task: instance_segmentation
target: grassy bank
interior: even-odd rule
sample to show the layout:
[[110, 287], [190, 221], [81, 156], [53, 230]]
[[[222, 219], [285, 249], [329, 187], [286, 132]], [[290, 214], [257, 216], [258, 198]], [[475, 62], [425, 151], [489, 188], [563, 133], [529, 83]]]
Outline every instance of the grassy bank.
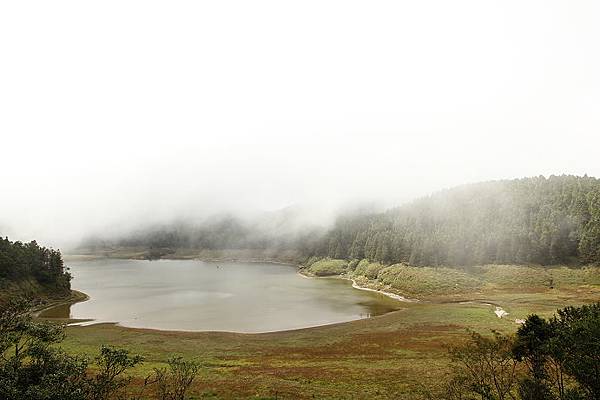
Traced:
[[303, 273], [316, 276], [330, 276], [339, 275], [353, 279], [360, 285], [409, 297], [437, 300], [455, 297], [471, 296], [490, 292], [539, 291], [577, 287], [600, 287], [600, 268], [593, 266], [574, 268], [563, 266], [544, 267], [540, 266], [492, 265], [459, 268], [439, 267], [416, 267], [400, 264], [388, 266], [363, 260], [350, 261], [329, 259], [310, 260], [300, 269]]
[[35, 279], [29, 278], [12, 281], [5, 280], [0, 283], [0, 303], [2, 303], [8, 299], [15, 296], [23, 296], [33, 299], [41, 304], [51, 304], [57, 301], [70, 300], [71, 292], [63, 290], [64, 289], [58, 290], [52, 285], [42, 285]]
[[494, 293], [478, 299], [485, 302], [502, 305], [510, 314], [509, 318], [499, 320], [493, 312], [495, 307], [478, 303], [405, 303], [400, 311], [369, 319], [303, 330], [263, 334], [199, 333], [158, 331], [126, 328], [108, 324], [69, 328], [63, 347], [70, 352], [93, 355], [100, 344], [111, 344], [125, 347], [146, 357], [146, 363], [132, 372], [139, 381], [155, 367], [161, 365], [170, 354], [179, 354], [201, 361], [205, 367], [193, 390], [196, 398], [238, 399], [276, 396], [280, 399], [399, 399], [419, 399], [422, 389], [436, 385], [443, 380], [448, 369], [445, 345], [465, 339], [467, 328], [487, 333], [494, 329], [504, 332], [514, 332], [517, 327], [513, 318], [522, 318], [531, 313], [549, 316], [558, 308], [598, 300], [599, 293], [597, 289], [574, 288], [539, 292]]
[[[216, 332], [173, 332], [125, 328], [110, 324], [69, 327], [62, 347], [69, 352], [85, 355], [94, 355], [101, 344], [110, 344], [128, 349], [145, 357], [145, 363], [131, 372], [138, 383], [156, 367], [161, 367], [168, 357], [175, 354], [200, 361], [205, 367], [193, 388], [194, 398], [243, 399], [269, 398], [292, 399], [421, 399], [424, 391], [443, 382], [449, 370], [446, 345], [466, 339], [467, 328], [488, 334], [492, 329], [507, 333], [516, 331], [518, 326], [514, 321], [533, 313], [548, 317], [558, 308], [598, 301], [600, 297], [598, 268], [571, 270], [565, 267], [549, 268], [502, 266], [484, 266], [460, 270], [443, 268], [416, 268], [403, 265], [386, 266], [364, 262], [348, 262], [340, 260], [320, 260], [306, 267], [305, 272], [321, 276], [341, 273], [375, 287], [391, 289], [400, 294], [416, 296], [424, 300], [416, 303], [402, 303], [402, 309], [382, 316], [345, 323], [300, 330], [262, 334], [239, 334]], [[497, 304], [509, 313], [508, 317], [500, 319], [494, 313]]]

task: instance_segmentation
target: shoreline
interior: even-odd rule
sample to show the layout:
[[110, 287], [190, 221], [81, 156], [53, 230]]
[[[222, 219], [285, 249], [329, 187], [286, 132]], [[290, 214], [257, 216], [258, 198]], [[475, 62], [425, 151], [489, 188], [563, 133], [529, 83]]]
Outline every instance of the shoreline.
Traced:
[[375, 292], [380, 293], [386, 296], [399, 301], [412, 303], [419, 302], [419, 299], [415, 299], [407, 298], [403, 296], [393, 293], [382, 290], [374, 289], [358, 285], [354, 278], [344, 278], [342, 279], [349, 279], [352, 283], [352, 287], [356, 289], [361, 290]]
[[76, 320], [66, 325], [69, 327], [74, 327], [87, 328], [100, 325], [112, 326], [128, 330], [140, 331], [171, 334], [208, 334], [246, 336], [275, 335], [283, 334], [298, 333], [304, 331], [316, 330], [322, 328], [331, 328], [360, 321], [381, 317], [390, 314], [402, 312], [405, 309], [397, 309], [381, 315], [377, 315], [346, 320], [326, 323], [301, 327], [288, 328], [279, 330], [250, 332], [238, 331], [212, 330], [197, 330], [175, 329], [170, 329], [147, 327], [140, 327], [124, 325], [120, 322], [89, 320]]
[[[279, 330], [250, 332], [236, 331], [214, 331], [175, 329], [165, 329], [150, 327], [140, 327], [123, 325], [120, 321], [102, 321], [94, 319], [74, 320], [67, 318], [44, 317], [43, 313], [56, 307], [67, 305], [71, 305], [89, 300], [90, 296], [83, 292], [72, 289], [70, 297], [47, 304], [33, 312], [34, 318], [42, 318], [59, 321], [68, 321], [66, 326], [73, 327], [88, 327], [96, 325], [111, 325], [125, 329], [132, 330], [145, 330], [158, 332], [193, 333], [210, 333], [244, 335], [265, 335], [307, 330], [345, 324], [364, 319], [366, 318], [359, 318], [342, 321], [337, 321], [320, 324], [297, 327]], [[360, 286], [355, 280], [348, 277], [340, 276], [323, 277], [311, 276], [302, 273], [300, 269], [297, 269], [297, 273], [304, 279], [319, 278], [330, 278], [348, 280], [352, 281], [352, 288], [354, 289], [375, 292], [383, 295], [397, 301], [413, 303], [420, 301], [417, 299], [409, 299], [397, 294]], [[267, 263], [298, 267], [298, 264], [290, 264], [272, 261], [243, 261], [246, 262]], [[401, 311], [401, 309], [390, 312], [392, 313]], [[114, 258], [112, 257], [100, 257], [103, 258]]]
[[[82, 302], [88, 301], [90, 298], [90, 296], [83, 292], [77, 290], [71, 289], [71, 294], [67, 298], [55, 300], [43, 305], [39, 308], [37, 307], [32, 310], [32, 314], [34, 318], [47, 318], [43, 316], [43, 313], [53, 308], [65, 305], [71, 305]], [[54, 318], [48, 318], [50, 319], [56, 319]]]
[[359, 290], [374, 292], [378, 293], [398, 301], [411, 303], [415, 303], [421, 301], [418, 299], [414, 299], [405, 297], [401, 295], [383, 290], [378, 289], [374, 289], [366, 286], [362, 286], [357, 283], [355, 279], [345, 276], [339, 275], [323, 276], [309, 275], [304, 273], [300, 270], [298, 270], [298, 274], [304, 278], [308, 279], [315, 278], [320, 278], [339, 279], [348, 280], [352, 282], [352, 288]]

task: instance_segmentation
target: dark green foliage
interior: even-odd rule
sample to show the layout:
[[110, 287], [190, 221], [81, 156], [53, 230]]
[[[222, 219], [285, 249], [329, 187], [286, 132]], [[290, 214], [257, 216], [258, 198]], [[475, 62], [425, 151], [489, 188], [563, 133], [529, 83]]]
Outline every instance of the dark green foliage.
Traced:
[[451, 382], [448, 389], [452, 391], [452, 398], [471, 398], [468, 394], [473, 394], [484, 400], [495, 400], [514, 399], [519, 376], [518, 363], [513, 357], [511, 351], [513, 342], [511, 337], [494, 332], [492, 337], [486, 337], [472, 331], [470, 339], [465, 345], [451, 347], [450, 352], [451, 358], [455, 365], [456, 375]]
[[13, 400], [105, 400], [113, 397], [130, 382], [127, 378], [122, 378], [122, 374], [128, 369], [141, 362], [141, 357], [129, 355], [127, 351], [102, 346], [100, 354], [96, 359], [98, 373], [92, 377], [88, 375], [89, 363], [87, 359], [67, 355], [55, 347], [63, 338], [63, 326], [33, 320], [28, 311], [32, 304], [22, 299], [12, 299], [0, 306], [0, 399]]
[[523, 399], [531, 400], [560, 399], [600, 399], [600, 303], [575, 308], [569, 307], [558, 311], [557, 315], [548, 321], [534, 315], [528, 317], [525, 323], [518, 331], [513, 351], [516, 359], [525, 362], [528, 368], [529, 374], [521, 383], [520, 392]]
[[548, 386], [544, 381], [527, 376], [528, 377], [523, 378], [519, 386], [519, 395], [521, 400], [552, 400], [556, 399], [556, 398]]
[[578, 307], [568, 307], [558, 311], [556, 316], [547, 321], [536, 315], [530, 315], [518, 331], [515, 337], [502, 335], [495, 332], [490, 338], [472, 332], [469, 341], [465, 344], [455, 346], [450, 349], [450, 356], [455, 365], [453, 376], [437, 398], [456, 399], [476, 399], [491, 400], [504, 399], [537, 400], [600, 400], [600, 303]]
[[109, 399], [111, 394], [117, 392], [127, 386], [130, 382], [130, 378], [123, 378], [122, 374], [127, 370], [142, 362], [144, 358], [136, 355], [130, 356], [128, 351], [107, 346], [101, 346], [100, 353], [96, 358], [96, 363], [100, 369], [94, 378], [89, 380], [90, 392], [89, 396], [91, 400], [102, 400]]
[[585, 262], [598, 262], [600, 259], [600, 191], [596, 190], [596, 191], [588, 195], [589, 211], [589, 216], [587, 222], [583, 227], [579, 244], [579, 250]]
[[183, 359], [182, 357], [171, 357], [168, 361], [168, 368], [154, 369], [154, 379], [151, 381], [157, 385], [157, 396], [158, 400], [184, 400], [186, 397], [186, 393], [200, 371], [200, 366], [197, 362]]
[[161, 400], [184, 400], [189, 389], [202, 368], [198, 362], [184, 359], [180, 357], [171, 357], [167, 362], [168, 368], [156, 368], [153, 374], [146, 379], [143, 385], [134, 390], [139, 395], [129, 398], [125, 393], [125, 389], [130, 387], [131, 377], [125, 376], [125, 372], [144, 361], [141, 356], [131, 355], [129, 351], [108, 346], [102, 346], [97, 357], [90, 363], [88, 359], [70, 356], [56, 347], [63, 339], [63, 326], [34, 320], [28, 312], [33, 303], [21, 298], [11, 298], [0, 306], [0, 400], [84, 400], [137, 399], [148, 398], [145, 389], [155, 385], [154, 398]]
[[0, 238], [0, 288], [10, 282], [18, 282], [23, 280], [32, 279], [36, 281], [42, 286], [49, 289], [55, 293], [64, 295], [69, 293], [70, 289], [70, 281], [71, 277], [67, 269], [64, 265], [60, 251], [46, 248], [38, 245], [35, 241], [28, 243], [12, 242], [6, 238]]
[[518, 330], [518, 338], [513, 350], [516, 358], [520, 361], [524, 361], [528, 367], [531, 374], [534, 380], [543, 380], [547, 378], [548, 374], [546, 369], [548, 361], [552, 356], [551, 340], [555, 335], [555, 327], [542, 318], [536, 315], [531, 315]]
[[557, 331], [554, 348], [562, 363], [563, 369], [578, 382], [585, 393], [592, 399], [596, 400], [600, 399], [600, 302], [592, 305], [584, 306], [579, 308], [569, 307], [559, 311], [557, 317], [551, 320]]
[[46, 323], [35, 322], [27, 313], [31, 303], [22, 299], [12, 299], [5, 304], [0, 312], [0, 399], [78, 399], [83, 398], [76, 395], [85, 370], [85, 363], [81, 360], [67, 356], [50, 346], [62, 340], [62, 327]]
[[314, 249], [314, 254], [324, 257], [352, 259], [362, 258], [387, 264], [403, 262], [413, 265], [442, 265], [455, 266], [485, 264], [521, 264], [526, 263], [547, 264], [570, 263], [576, 259], [584, 263], [600, 263], [600, 180], [591, 177], [551, 176], [505, 181], [498, 181], [469, 185], [447, 190], [381, 214], [341, 217], [324, 239], [328, 249]]
[[312, 256], [336, 259], [363, 259], [384, 264], [405, 263], [416, 266], [459, 266], [483, 264], [523, 264], [600, 263], [600, 180], [592, 177], [561, 176], [541, 177], [479, 183], [446, 190], [384, 213], [344, 215], [338, 218], [334, 227], [326, 231], [318, 229], [298, 230], [289, 229], [287, 215], [283, 214], [276, 224], [252, 223], [231, 217], [216, 218], [198, 224], [176, 223], [139, 232], [114, 241], [88, 240], [83, 246], [93, 251], [100, 251], [116, 247], [142, 247], [150, 250], [150, 257], [159, 257], [176, 249], [217, 250], [236, 249], [269, 250], [276, 252], [293, 251], [298, 255], [299, 261], [305, 261]]

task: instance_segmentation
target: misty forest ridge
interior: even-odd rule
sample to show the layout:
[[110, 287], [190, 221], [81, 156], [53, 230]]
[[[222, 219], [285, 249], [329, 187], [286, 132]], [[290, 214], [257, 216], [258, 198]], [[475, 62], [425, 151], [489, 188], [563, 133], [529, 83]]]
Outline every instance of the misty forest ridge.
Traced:
[[281, 218], [277, 223], [249, 223], [233, 216], [217, 218], [204, 224], [175, 223], [141, 231], [120, 238], [88, 239], [74, 252], [89, 251], [98, 254], [110, 254], [124, 248], [137, 249], [140, 257], [169, 257], [204, 252], [204, 257], [219, 256], [273, 258], [282, 261], [300, 262], [307, 257], [327, 257], [335, 259], [365, 259], [386, 264], [403, 263], [418, 266], [456, 266], [494, 264], [586, 264], [600, 261], [600, 180], [592, 177], [552, 176], [488, 182], [466, 185], [442, 191], [381, 213], [355, 213], [338, 217], [332, 228], [315, 228], [289, 232], [285, 230], [285, 219]]

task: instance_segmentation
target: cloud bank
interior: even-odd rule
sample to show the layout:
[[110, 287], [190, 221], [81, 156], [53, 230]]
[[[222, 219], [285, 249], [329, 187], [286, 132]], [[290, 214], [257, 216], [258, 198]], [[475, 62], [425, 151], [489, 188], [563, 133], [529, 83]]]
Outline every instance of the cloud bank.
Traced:
[[310, 1], [301, 3], [224, 1], [219, 3], [137, 1], [90, 4], [73, 1], [43, 2], [8, 2], [0, 6], [0, 50], [0, 119], [1, 151], [0, 233], [22, 240], [37, 238], [57, 247], [77, 240], [84, 234], [100, 230], [121, 232], [137, 225], [222, 212], [253, 213], [304, 203], [321, 212], [360, 202], [394, 205], [441, 188], [482, 180], [562, 173], [600, 175], [597, 151], [600, 146], [600, 54], [597, 50], [599, 4], [595, 2], [511, 2], [445, 1], [404, 2]]

